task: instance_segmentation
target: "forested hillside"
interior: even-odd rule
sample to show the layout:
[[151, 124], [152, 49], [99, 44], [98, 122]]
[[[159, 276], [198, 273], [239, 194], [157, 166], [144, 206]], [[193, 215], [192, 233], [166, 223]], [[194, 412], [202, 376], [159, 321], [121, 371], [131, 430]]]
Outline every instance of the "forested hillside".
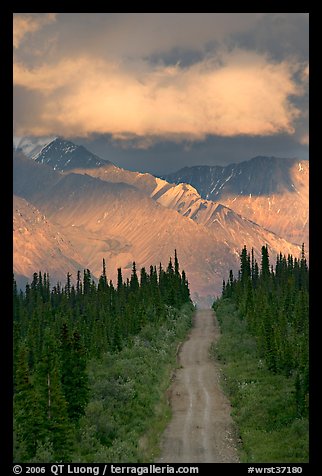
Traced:
[[[188, 284], [184, 271], [180, 272], [176, 252], [174, 262], [170, 259], [166, 269], [151, 266], [148, 274], [143, 267], [138, 275], [135, 263], [133, 263], [131, 278], [123, 281], [121, 268], [118, 272], [118, 279], [116, 287], [107, 278], [105, 260], [98, 284], [92, 279], [90, 271], [78, 272], [76, 285], [71, 285], [71, 275], [68, 273], [65, 285], [58, 284], [51, 287], [48, 274], [34, 273], [31, 285], [27, 284], [25, 292], [18, 292], [15, 279], [13, 283], [14, 317], [14, 399], [15, 461], [49, 462], [54, 461], [137, 461], [151, 451], [151, 442], [140, 446], [139, 441], [153, 424], [157, 425], [156, 412], [169, 379], [169, 366], [173, 364], [177, 341], [182, 338], [189, 327], [191, 319], [191, 308]], [[179, 312], [183, 304], [187, 304], [185, 313]], [[164, 422], [164, 414], [158, 417]]]
[[234, 409], [234, 413], [242, 441], [245, 461], [270, 462], [305, 462], [308, 457], [309, 366], [309, 273], [303, 244], [301, 258], [279, 255], [274, 268], [270, 265], [267, 247], [263, 246], [260, 267], [254, 258], [253, 252], [248, 253], [245, 246], [240, 255], [241, 264], [237, 279], [231, 272], [227, 283], [223, 282], [223, 295], [214, 304], [223, 335], [215, 351], [216, 356], [224, 362], [225, 385], [229, 393]]

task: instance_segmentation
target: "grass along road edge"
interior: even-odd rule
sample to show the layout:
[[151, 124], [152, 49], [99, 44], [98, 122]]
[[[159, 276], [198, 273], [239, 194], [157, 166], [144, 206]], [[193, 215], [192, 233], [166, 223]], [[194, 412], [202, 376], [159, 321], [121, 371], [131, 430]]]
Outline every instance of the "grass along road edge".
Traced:
[[92, 360], [89, 365], [89, 374], [92, 396], [80, 425], [78, 448], [74, 454], [73, 461], [80, 462], [146, 463], [153, 462], [159, 453], [160, 438], [171, 416], [171, 410], [168, 403], [167, 390], [171, 382], [173, 371], [177, 364], [177, 352], [179, 343], [185, 340], [192, 324], [193, 305], [185, 304], [180, 311], [169, 308], [170, 317], [159, 327], [148, 324], [133, 339], [131, 345], [125, 347], [116, 355], [105, 353], [100, 360]]
[[265, 366], [265, 362], [258, 357], [255, 338], [249, 334], [245, 321], [240, 320], [235, 305], [227, 299], [218, 300], [214, 307], [221, 330], [221, 336], [218, 342], [212, 345], [211, 353], [220, 364], [222, 368], [222, 385], [233, 406], [232, 416], [237, 427], [241, 443], [239, 449], [240, 461], [250, 463], [304, 463], [308, 461], [308, 418], [297, 418], [294, 394], [294, 378], [271, 373]]

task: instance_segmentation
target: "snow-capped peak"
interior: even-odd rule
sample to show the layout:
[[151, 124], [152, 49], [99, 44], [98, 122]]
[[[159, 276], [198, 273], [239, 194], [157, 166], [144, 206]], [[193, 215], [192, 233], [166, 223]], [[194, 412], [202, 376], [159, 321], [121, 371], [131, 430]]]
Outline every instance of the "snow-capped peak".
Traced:
[[50, 143], [56, 139], [56, 137], [52, 137], [48, 136], [44, 137], [31, 137], [27, 136], [23, 137], [13, 136], [13, 148], [16, 150], [21, 150], [27, 157], [35, 160], [44, 148]]

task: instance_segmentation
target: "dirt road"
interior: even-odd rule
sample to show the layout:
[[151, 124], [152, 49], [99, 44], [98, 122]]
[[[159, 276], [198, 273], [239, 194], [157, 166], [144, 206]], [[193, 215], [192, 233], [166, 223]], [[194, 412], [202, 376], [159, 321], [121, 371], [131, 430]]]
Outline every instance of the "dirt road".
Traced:
[[194, 463], [211, 462], [216, 463], [223, 462], [227, 463], [238, 462], [237, 453], [232, 432], [232, 421], [230, 415], [231, 408], [229, 402], [221, 390], [219, 382], [220, 375], [219, 366], [209, 356], [210, 345], [219, 337], [219, 329], [212, 310], [198, 310], [195, 314], [194, 325], [188, 339], [183, 345], [179, 354], [179, 363], [181, 367], [177, 370], [175, 378], [170, 390], [170, 401], [172, 409], [172, 418], [162, 437], [161, 446], [161, 454], [157, 462], [168, 463]]

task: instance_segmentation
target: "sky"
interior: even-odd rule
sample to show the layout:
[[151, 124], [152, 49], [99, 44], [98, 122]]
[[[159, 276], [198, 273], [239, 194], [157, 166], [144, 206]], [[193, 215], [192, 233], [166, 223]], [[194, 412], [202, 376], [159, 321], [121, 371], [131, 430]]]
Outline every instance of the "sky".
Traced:
[[20, 13], [14, 13], [13, 20], [14, 136], [60, 136], [86, 146], [89, 150], [125, 168], [158, 174], [172, 172], [185, 166], [225, 164], [249, 159], [257, 155], [262, 155], [308, 159], [309, 141], [308, 121], [309, 55], [309, 15], [304, 13]]

